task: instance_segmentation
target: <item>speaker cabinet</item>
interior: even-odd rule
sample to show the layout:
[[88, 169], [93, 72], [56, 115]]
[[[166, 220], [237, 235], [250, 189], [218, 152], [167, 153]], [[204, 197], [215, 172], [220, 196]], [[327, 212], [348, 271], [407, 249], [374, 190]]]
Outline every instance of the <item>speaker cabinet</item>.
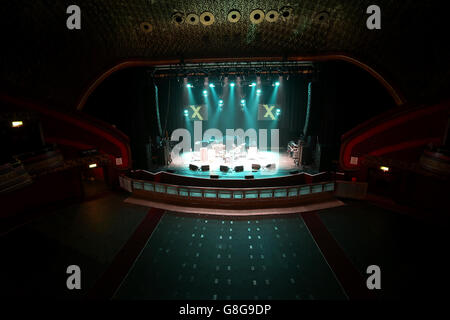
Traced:
[[243, 172], [244, 170], [244, 168], [241, 164], [240, 166], [236, 166], [234, 169], [235, 172]]
[[193, 171], [197, 171], [199, 168], [199, 167], [193, 164], [190, 164], [189, 167], [189, 169]]
[[304, 146], [303, 149], [303, 151], [301, 157], [302, 157], [301, 162], [302, 165], [311, 165], [313, 162], [313, 151], [312, 147], [308, 146]]
[[254, 179], [254, 176], [252, 175], [247, 175], [246, 174], [245, 179]]
[[201, 167], [201, 171], [209, 171], [210, 170], [210, 166], [208, 165], [202, 165]]
[[224, 165], [221, 165], [220, 167], [220, 171], [223, 172], [228, 172], [229, 171], [229, 167]]

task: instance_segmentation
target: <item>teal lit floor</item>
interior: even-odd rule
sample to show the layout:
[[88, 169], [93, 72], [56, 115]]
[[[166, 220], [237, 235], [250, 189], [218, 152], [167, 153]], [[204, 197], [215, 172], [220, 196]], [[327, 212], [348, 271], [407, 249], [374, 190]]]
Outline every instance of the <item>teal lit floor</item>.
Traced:
[[[153, 233], [149, 232], [141, 244], [136, 247], [140, 253], [120, 279], [117, 290], [104, 298], [125, 299], [260, 299], [341, 300], [347, 297], [336, 278], [327, 261], [335, 252], [321, 252], [300, 215], [279, 216], [279, 217], [225, 218], [165, 212]], [[70, 205], [46, 213], [38, 218], [16, 227], [2, 235], [1, 295], [9, 297], [27, 297], [80, 299], [87, 297], [108, 269], [116, 270], [123, 262], [119, 257], [122, 249], [131, 243], [134, 235], [140, 233], [145, 220], [150, 216], [148, 208], [125, 203], [128, 194], [114, 192], [94, 200]], [[317, 213], [327, 230], [363, 278], [367, 278], [366, 267], [373, 264], [380, 265], [382, 273], [382, 288], [377, 297], [384, 299], [439, 299], [448, 296], [445, 292], [450, 285], [447, 273], [448, 227], [431, 221], [422, 221], [381, 208], [364, 201], [346, 201], [346, 206], [322, 210]], [[80, 265], [82, 272], [82, 290], [68, 291], [66, 285], [66, 267], [73, 264]]]
[[190, 216], [167, 212], [162, 218], [143, 251], [116, 294], [116, 298], [125, 299], [347, 299], [301, 218], [297, 215], [291, 217], [255, 219], [213, 219], [206, 217]]

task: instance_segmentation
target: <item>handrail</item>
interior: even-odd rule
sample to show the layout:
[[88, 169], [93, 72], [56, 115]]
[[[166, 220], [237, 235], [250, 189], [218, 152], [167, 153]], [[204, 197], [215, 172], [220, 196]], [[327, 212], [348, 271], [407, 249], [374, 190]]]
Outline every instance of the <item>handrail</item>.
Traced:
[[297, 185], [269, 187], [242, 188], [232, 188], [210, 187], [189, 186], [181, 185], [174, 185], [163, 183], [152, 181], [128, 178], [129, 179], [134, 182], [148, 183], [156, 185], [161, 185], [167, 187], [174, 187], [194, 189], [205, 190], [205, 189], [210, 190], [236, 191], [244, 191], [265, 190], [269, 190], [293, 188], [304, 187], [327, 184], [331, 183], [331, 181]]
[[[292, 186], [276, 187], [235, 188], [201, 187], [174, 185], [150, 181], [135, 179], [123, 175], [120, 176], [121, 186], [129, 192], [140, 191], [155, 193], [166, 194], [170, 196], [177, 196], [196, 199], [227, 199], [231, 200], [240, 199], [265, 199], [267, 200], [276, 198], [278, 199], [287, 198], [291, 199], [297, 197], [302, 197], [315, 194], [329, 192], [334, 192], [335, 188], [335, 181], [311, 183], [313, 184], [304, 184]], [[124, 181], [128, 182], [128, 188], [125, 184]]]

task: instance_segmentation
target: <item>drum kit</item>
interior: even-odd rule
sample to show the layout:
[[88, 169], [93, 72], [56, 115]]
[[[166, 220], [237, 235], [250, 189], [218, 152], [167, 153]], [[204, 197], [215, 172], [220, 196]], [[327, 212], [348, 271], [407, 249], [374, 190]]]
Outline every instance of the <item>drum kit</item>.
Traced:
[[237, 145], [233, 143], [231, 148], [227, 151], [226, 145], [221, 142], [213, 140], [207, 141], [199, 141], [195, 142], [197, 149], [198, 147], [199, 152], [193, 152], [193, 160], [199, 160], [203, 162], [210, 162], [219, 161], [226, 164], [231, 164], [235, 161], [247, 157], [246, 144], [244, 143]]

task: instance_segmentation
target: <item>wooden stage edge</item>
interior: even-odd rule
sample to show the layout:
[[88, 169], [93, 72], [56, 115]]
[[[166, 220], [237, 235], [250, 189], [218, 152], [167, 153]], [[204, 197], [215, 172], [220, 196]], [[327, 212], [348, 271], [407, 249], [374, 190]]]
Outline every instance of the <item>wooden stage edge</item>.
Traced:
[[223, 209], [219, 208], [215, 209], [210, 208], [190, 207], [174, 205], [142, 199], [141, 198], [129, 197], [124, 202], [151, 208], [163, 209], [169, 211], [207, 215], [236, 216], [251, 216], [288, 214], [308, 212], [343, 206], [346, 204], [341, 201], [336, 199], [323, 201], [315, 203], [310, 203], [300, 206], [277, 208], [255, 209], [247, 210], [249, 209]]

